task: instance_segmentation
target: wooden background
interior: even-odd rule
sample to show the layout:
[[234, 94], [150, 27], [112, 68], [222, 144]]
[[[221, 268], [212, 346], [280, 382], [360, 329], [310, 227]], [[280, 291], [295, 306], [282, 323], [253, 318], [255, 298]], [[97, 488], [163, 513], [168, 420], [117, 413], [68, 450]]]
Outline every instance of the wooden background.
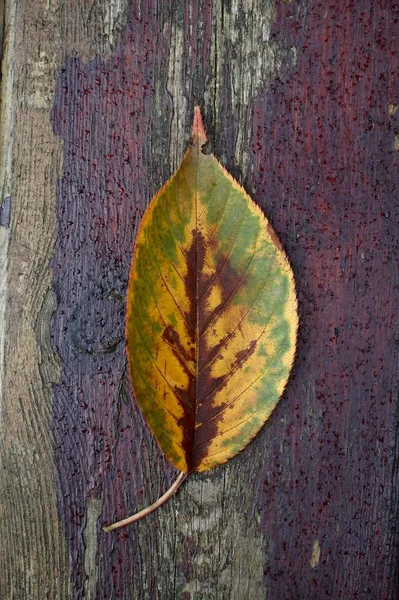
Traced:
[[[259, 600], [397, 600], [399, 596], [398, 226], [399, 80], [398, 57], [399, 3], [394, 0], [316, 2], [309, 0], [7, 0], [1, 97], [0, 330], [1, 397], [0, 414], [0, 599]], [[187, 145], [195, 101], [201, 105], [214, 152], [267, 213], [289, 256], [297, 279], [301, 321], [297, 359], [286, 393], [260, 435], [238, 458], [206, 475], [192, 476], [168, 505], [139, 523], [115, 534], [104, 534], [102, 524], [132, 512], [159, 497], [176, 475], [160, 453], [131, 396], [123, 340], [126, 285], [134, 238], [146, 205], [178, 164]]]

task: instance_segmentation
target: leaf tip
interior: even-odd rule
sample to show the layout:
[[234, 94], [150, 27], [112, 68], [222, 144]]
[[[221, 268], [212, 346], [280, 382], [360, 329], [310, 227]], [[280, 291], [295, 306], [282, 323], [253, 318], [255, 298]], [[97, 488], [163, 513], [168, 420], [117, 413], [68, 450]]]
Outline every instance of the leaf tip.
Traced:
[[192, 131], [192, 137], [194, 143], [201, 146], [206, 143], [207, 137], [202, 118], [201, 111], [199, 106], [195, 106], [194, 111], [194, 115]]

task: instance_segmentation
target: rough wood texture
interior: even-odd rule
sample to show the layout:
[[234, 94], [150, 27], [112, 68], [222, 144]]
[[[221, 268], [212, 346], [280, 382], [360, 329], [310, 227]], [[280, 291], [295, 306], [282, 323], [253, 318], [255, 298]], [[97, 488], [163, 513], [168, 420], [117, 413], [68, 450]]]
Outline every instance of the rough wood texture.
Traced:
[[[365, 599], [399, 599], [398, 338], [398, 165], [399, 139], [398, 6], [396, 2], [278, 2], [255, 0], [169, 2], [114, 0], [19, 1], [7, 0], [2, 90], [0, 317], [7, 308], [0, 330], [2, 366], [0, 420], [0, 598], [8, 600], [88, 598], [159, 599]], [[195, 98], [201, 103], [215, 153], [265, 210], [291, 259], [297, 280], [301, 315], [299, 346], [294, 373], [283, 400], [257, 439], [234, 461], [206, 475], [191, 477], [170, 504], [125, 531], [105, 535], [100, 525], [150, 503], [166, 489], [175, 474], [160, 453], [130, 395], [123, 341], [124, 299], [132, 246], [139, 221], [149, 200], [176, 167], [188, 140]]]

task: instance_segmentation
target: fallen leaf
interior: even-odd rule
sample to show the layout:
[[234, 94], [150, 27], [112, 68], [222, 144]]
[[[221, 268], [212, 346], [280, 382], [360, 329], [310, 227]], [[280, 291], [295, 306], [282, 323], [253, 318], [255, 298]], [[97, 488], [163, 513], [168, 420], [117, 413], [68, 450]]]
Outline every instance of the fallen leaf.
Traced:
[[240, 452], [258, 432], [275, 407], [285, 387], [294, 359], [298, 318], [293, 273], [279, 240], [261, 210], [212, 154], [203, 154], [202, 147], [207, 140], [199, 108], [194, 111], [193, 141], [176, 172], [152, 200], [143, 217], [137, 237], [128, 288], [126, 333], [129, 366], [135, 396], [150, 427], [166, 456], [183, 473], [205, 471], [226, 462]]

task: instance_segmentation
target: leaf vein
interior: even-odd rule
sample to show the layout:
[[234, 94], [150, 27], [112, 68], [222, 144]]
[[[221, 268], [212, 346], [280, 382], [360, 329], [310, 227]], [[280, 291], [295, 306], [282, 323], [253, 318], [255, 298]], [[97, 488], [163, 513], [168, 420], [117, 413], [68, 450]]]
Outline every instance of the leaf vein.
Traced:
[[[222, 350], [243, 322], [246, 319], [258, 300], [261, 294], [264, 290], [267, 283], [268, 283], [268, 279], [266, 279], [256, 294], [254, 299], [252, 303], [245, 314], [243, 315], [234, 328], [228, 335], [225, 339], [222, 346], [212, 359], [203, 367], [199, 373], [199, 375], [205, 371], [217, 358], [220, 354]], [[272, 317], [274, 313], [271, 310], [271, 314], [267, 323], [269, 323], [269, 321]], [[271, 270], [270, 266], [267, 276], [269, 276]]]
[[178, 401], [182, 406], [187, 408], [193, 412], [194, 412], [193, 408], [184, 401], [177, 393], [175, 389], [162, 372], [154, 360], [151, 352], [144, 340], [142, 336], [141, 332], [136, 325], [136, 330], [139, 335], [143, 345], [151, 359], [152, 364], [157, 370], [166, 383], [171, 389], [173, 394]]
[[[182, 317], [189, 331], [192, 333], [194, 332], [192, 324], [189, 323], [184, 313], [177, 302], [176, 298], [171, 291], [162, 274], [158, 267], [155, 270], [164, 284], [167, 291], [174, 302]], [[155, 255], [153, 253], [152, 248], [150, 251], [150, 247], [147, 243], [144, 247], [143, 245], [142, 248], [145, 248], [148, 253], [155, 259], [155, 264], [157, 264]]]
[[215, 418], [216, 418], [226, 409], [233, 404], [244, 394], [260, 379], [265, 375], [269, 369], [269, 366], [264, 369], [264, 370], [256, 379], [251, 382], [249, 386], [248, 386], [237, 396], [227, 404], [223, 406], [219, 412], [215, 414], [209, 419], [205, 421], [198, 426], [197, 431]]
[[208, 398], [214, 394], [225, 381], [229, 377], [237, 371], [239, 367], [240, 367], [247, 357], [253, 350], [258, 343], [261, 338], [265, 333], [271, 319], [269, 319], [262, 331], [256, 340], [252, 344], [245, 354], [231, 370], [223, 376], [216, 387], [204, 398], [198, 404], [203, 404]]
[[227, 262], [235, 245], [237, 240], [238, 234], [245, 219], [247, 215], [244, 215], [240, 222], [238, 227], [233, 237], [231, 245], [228, 252], [225, 256], [222, 264], [216, 272], [212, 278], [212, 279], [204, 292], [199, 296], [198, 301], [200, 301], [208, 292], [211, 288], [223, 269]]
[[[154, 395], [153, 400], [160, 406], [165, 409], [176, 422], [178, 425], [178, 417], [172, 413], [168, 407], [161, 402], [160, 401], [156, 393], [154, 393]], [[144, 377], [140, 370], [136, 374], [138, 373], [143, 382], [147, 384], [148, 382]], [[176, 443], [183, 449], [184, 449], [177, 441]], [[156, 392], [156, 390], [153, 391]]]
[[[199, 339], [203, 337], [203, 336], [210, 326], [215, 320], [215, 319], [220, 317], [229, 301], [235, 294], [239, 288], [242, 281], [255, 255], [255, 251], [252, 255], [240, 277], [237, 283], [231, 292], [228, 297], [219, 308], [218, 312], [214, 314], [210, 320], [208, 320], [199, 336]], [[260, 231], [258, 231], [257, 238], [258, 239]], [[257, 240], [255, 246], [256, 248]]]
[[[179, 359], [184, 366], [190, 373], [194, 378], [196, 375], [188, 363], [179, 349], [173, 345], [159, 333], [156, 333], [157, 337], [170, 347], [172, 351], [179, 355]], [[159, 307], [154, 298], [154, 303], [157, 310], [163, 323], [165, 328], [167, 328], [168, 324], [163, 316], [161, 311], [160, 311]], [[139, 301], [140, 306], [143, 310], [145, 308], [142, 302]], [[169, 324], [171, 327], [172, 325], [170, 322]]]

